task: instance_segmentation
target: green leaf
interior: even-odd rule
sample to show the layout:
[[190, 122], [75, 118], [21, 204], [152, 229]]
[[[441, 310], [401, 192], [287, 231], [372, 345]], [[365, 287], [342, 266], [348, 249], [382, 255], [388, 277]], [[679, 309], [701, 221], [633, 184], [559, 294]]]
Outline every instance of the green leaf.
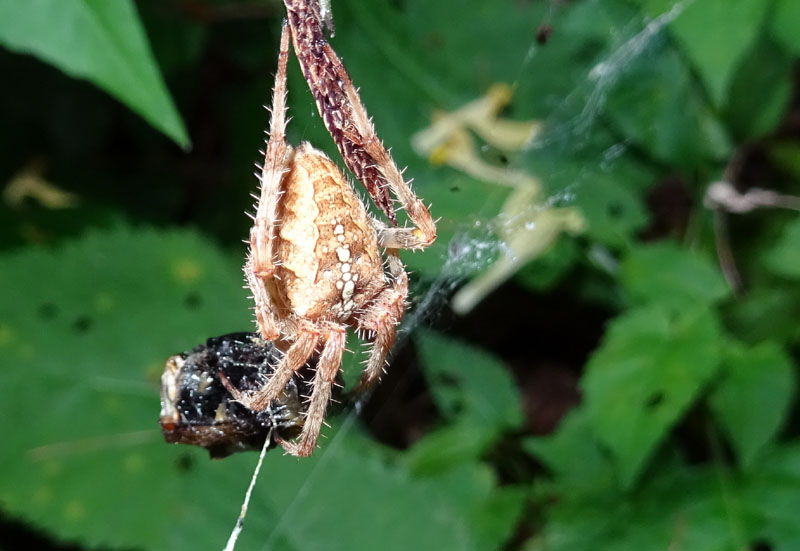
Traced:
[[719, 466], [713, 467], [688, 468], [674, 462], [666, 464], [637, 491], [624, 495], [613, 493], [588, 497], [563, 493], [546, 511], [547, 521], [540, 536], [526, 547], [526, 551], [584, 551], [590, 549], [609, 551], [637, 551], [655, 549], [678, 549], [712, 551], [723, 551], [768, 548], [774, 551], [790, 551], [800, 547], [800, 530], [796, 521], [796, 512], [800, 504], [800, 448], [796, 443], [772, 451], [759, 462], [759, 466], [743, 477], [732, 475]]
[[420, 332], [417, 337], [426, 375], [438, 407], [444, 416], [449, 419], [475, 423], [497, 430], [516, 427], [522, 423], [522, 410], [519, 394], [511, 374], [499, 360], [481, 350], [431, 332]]
[[678, 541], [680, 548], [708, 551], [722, 551], [733, 548], [728, 524], [718, 521], [725, 518], [721, 498], [715, 490], [713, 477], [709, 473], [697, 474], [671, 469], [654, 480], [648, 481], [638, 493], [631, 495], [607, 494], [589, 499], [574, 499], [568, 493], [547, 513], [548, 519], [540, 538], [527, 547], [525, 551], [584, 551], [591, 549], [610, 551], [632, 551], [668, 549]]
[[778, 125], [784, 115], [792, 94], [794, 58], [778, 48], [770, 41], [760, 41], [743, 59], [731, 82], [729, 100], [725, 110], [725, 116], [731, 129], [739, 140], [755, 141], [771, 131]]
[[800, 4], [794, 0], [776, 0], [771, 16], [771, 29], [774, 36], [783, 46], [786, 50], [796, 56], [800, 54], [800, 36], [797, 31], [800, 26]]
[[573, 499], [568, 493], [547, 513], [548, 519], [540, 538], [527, 547], [525, 551], [583, 551], [590, 549], [609, 551], [634, 551], [678, 548], [687, 550], [724, 551], [747, 549], [754, 531], [752, 519], [741, 513], [741, 497], [728, 481], [722, 481], [709, 469], [690, 470], [676, 464], [664, 470], [645, 483], [639, 491], [632, 494], [607, 494], [589, 499]]
[[630, 183], [612, 175], [595, 173], [589, 182], [578, 189], [575, 200], [586, 220], [588, 226], [586, 233], [589, 238], [611, 245], [620, 246], [629, 242], [636, 230], [642, 228], [647, 222], [648, 217], [644, 206], [638, 194], [631, 192]]
[[[459, 549], [498, 549], [507, 535], [503, 526], [491, 525], [485, 528], [475, 524], [477, 520], [487, 522], [486, 507], [504, 497], [490, 468], [473, 463], [463, 464], [440, 476], [420, 478], [411, 476], [387, 453], [356, 432], [351, 418], [342, 423], [333, 419], [333, 438], [310, 458], [300, 460], [272, 452], [267, 455], [259, 482], [254, 491], [248, 518], [237, 549], [285, 549], [298, 551], [368, 549], [402, 550], [411, 548], [443, 549], [455, 544]], [[172, 549], [222, 548], [238, 513], [244, 491], [255, 462], [255, 454], [243, 454], [218, 462], [202, 458], [191, 476], [192, 488], [181, 497], [180, 523], [170, 535]], [[505, 521], [515, 522], [514, 516]]]
[[774, 285], [768, 286], [757, 286], [739, 299], [728, 304], [725, 310], [726, 326], [733, 334], [746, 343], [755, 345], [766, 340], [781, 343], [790, 344], [800, 341], [800, 326], [795, 322], [800, 316], [800, 298], [794, 286], [783, 287]]
[[710, 397], [710, 403], [715, 416], [732, 443], [743, 466], [747, 468], [752, 466], [758, 453], [773, 440], [785, 420], [796, 390], [796, 380], [792, 360], [776, 344], [768, 342], [752, 348], [728, 347], [723, 360], [723, 379]]
[[746, 513], [753, 518], [754, 529], [751, 539], [768, 543], [774, 551], [787, 551], [800, 548], [800, 526], [795, 522], [796, 512], [800, 506], [800, 444], [795, 440], [789, 444], [773, 450], [764, 456], [752, 470], [750, 476], [744, 480], [741, 496], [741, 504]]
[[89, 80], [124, 103], [181, 146], [186, 147], [190, 144], [185, 128], [174, 106], [153, 58], [144, 30], [131, 0], [118, 0], [111, 2], [103, 0], [27, 0], [23, 3], [12, 0], [0, 0], [0, 44], [15, 52], [33, 55], [59, 68], [70, 76]]
[[764, 261], [765, 266], [771, 271], [776, 274], [787, 278], [796, 279], [800, 278], [800, 217], [793, 220], [786, 225], [781, 236], [776, 244], [769, 249], [765, 254]]
[[627, 158], [618, 159], [605, 165], [597, 161], [602, 155], [609, 154], [606, 148], [613, 148], [616, 139], [609, 135], [599, 137], [600, 143], [592, 145], [592, 152], [582, 152], [586, 157], [582, 159], [575, 159], [573, 150], [560, 152], [533, 149], [525, 153], [524, 160], [530, 173], [547, 178], [543, 182], [546, 194], [553, 202], [554, 206], [577, 206], [586, 221], [587, 227], [584, 235], [592, 242], [597, 241], [615, 247], [620, 247], [630, 244], [634, 239], [637, 231], [642, 229], [648, 222], [648, 213], [641, 196], [652, 181], [652, 174]]
[[208, 337], [253, 327], [238, 265], [197, 235], [187, 232], [118, 229], [92, 233], [52, 250], [36, 248], [0, 256], [0, 286], [16, 291], [0, 297], [0, 351], [5, 359], [0, 370], [0, 419], [23, 419], [27, 429], [11, 431], [0, 448], [0, 499], [6, 512], [51, 531], [66, 540], [78, 540], [90, 546], [159, 547], [180, 507], [180, 496], [187, 481], [178, 467], [179, 450], [164, 444], [158, 430], [159, 380], [166, 357], [201, 344]]
[[[338, 429], [335, 440], [305, 461], [270, 453], [265, 463], [261, 483], [257, 489], [241, 543], [241, 549], [286, 548], [300, 551], [370, 549], [404, 550], [409, 548], [444, 549], [454, 545], [460, 549], [480, 549], [480, 538], [473, 526], [473, 515], [497, 494], [495, 478], [486, 467], [470, 464], [448, 472], [446, 476], [419, 479], [410, 476], [401, 467], [377, 454], [374, 445], [355, 438], [349, 430]], [[215, 538], [217, 548], [221, 548], [229, 528]], [[234, 506], [228, 514], [231, 524], [238, 509]], [[180, 549], [210, 547], [206, 545], [183, 545]], [[241, 496], [245, 486], [242, 480], [237, 493]], [[237, 465], [224, 465], [225, 470], [235, 470]], [[501, 542], [494, 540], [491, 547], [497, 548]], [[278, 545], [283, 539], [288, 545]], [[205, 492], [204, 499], [211, 497]]]
[[501, 544], [506, 543], [513, 536], [518, 523], [525, 512], [527, 493], [521, 488], [506, 486], [496, 489], [475, 511], [472, 517], [472, 525], [478, 537], [479, 544], [477, 549], [506, 549]]
[[[427, 478], [423, 479], [429, 491], [433, 493], [441, 492], [447, 495], [447, 500], [454, 505], [459, 515], [465, 515], [473, 535], [474, 545], [465, 540], [460, 544], [456, 542], [445, 543], [443, 549], [453, 544], [460, 549], [471, 548], [476, 550], [489, 549], [501, 549], [513, 535], [514, 531], [524, 512], [526, 489], [514, 485], [498, 485], [497, 476], [489, 466], [475, 463], [461, 465], [434, 479]], [[412, 542], [410, 547], [426, 549], [427, 545], [418, 546]], [[429, 547], [434, 550], [439, 547]]]
[[[763, 0], [738, 0], [734, 2], [727, 0], [701, 0], [680, 5], [679, 15], [669, 24], [669, 30], [681, 46], [685, 54], [691, 61], [704, 83], [716, 106], [723, 106], [727, 103], [729, 85], [735, 71], [742, 58], [758, 37], [760, 28], [770, 2]], [[655, 16], [677, 8], [672, 0], [652, 0], [648, 2], [650, 15]]]
[[593, 431], [587, 408], [580, 407], [571, 411], [561, 420], [555, 433], [548, 436], [527, 438], [522, 443], [526, 450], [543, 462], [556, 478], [559, 489], [572, 495], [601, 493], [618, 488], [612, 463], [601, 448]]
[[719, 329], [713, 313], [703, 306], [673, 315], [661, 308], [633, 309], [611, 322], [601, 347], [590, 358], [582, 384], [585, 401], [595, 434], [609, 448], [614, 459], [622, 487], [629, 488], [633, 485], [653, 452], [672, 426], [678, 421], [719, 367]]
[[463, 422], [445, 426], [426, 435], [412, 447], [404, 458], [405, 464], [409, 472], [416, 476], [432, 476], [451, 469], [463, 463], [472, 463], [477, 461], [493, 442], [496, 436], [496, 432], [493, 428], [469, 422]]
[[710, 160], [721, 159], [729, 153], [731, 146], [724, 129], [715, 115], [694, 87], [689, 69], [674, 50], [669, 48], [664, 36], [656, 36], [648, 45], [648, 55], [641, 55], [629, 61], [624, 67], [624, 71], [608, 94], [607, 111], [612, 122], [624, 135], [650, 154], [654, 160], [691, 168]]
[[631, 250], [620, 266], [620, 282], [634, 304], [656, 304], [678, 312], [699, 304], [711, 305], [726, 297], [731, 290], [716, 267], [706, 257], [700, 256], [672, 242], [665, 241], [654, 244], [639, 246]]

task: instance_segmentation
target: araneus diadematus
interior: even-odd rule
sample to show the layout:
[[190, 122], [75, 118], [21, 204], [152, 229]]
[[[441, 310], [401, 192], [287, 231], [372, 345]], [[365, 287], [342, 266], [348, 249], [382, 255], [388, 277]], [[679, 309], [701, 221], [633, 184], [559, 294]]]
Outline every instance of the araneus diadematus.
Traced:
[[[227, 385], [236, 399], [254, 411], [262, 411], [281, 393], [291, 377], [321, 346], [302, 433], [296, 442], [279, 441], [287, 452], [301, 457], [312, 454], [345, 348], [348, 327], [372, 338], [372, 348], [364, 368], [360, 388], [374, 383], [382, 372], [387, 355], [395, 337], [395, 328], [404, 314], [408, 280], [396, 249], [423, 249], [435, 240], [435, 225], [427, 209], [413, 193], [376, 135], [356, 91], [338, 58], [329, 46], [314, 39], [311, 46], [303, 41], [321, 29], [317, 14], [293, 12], [287, 1], [289, 24], [284, 23], [272, 104], [270, 129], [260, 181], [261, 192], [250, 234], [250, 251], [245, 267], [246, 280], [254, 298], [257, 323], [262, 336], [284, 352], [271, 377], [260, 390], [245, 393]], [[414, 227], [392, 227], [371, 217], [336, 165], [307, 142], [294, 149], [285, 143], [286, 75], [290, 28], [299, 58], [327, 126], [349, 166], [356, 165], [355, 174], [371, 171], [385, 183], [406, 211]], [[361, 166], [363, 159], [371, 159], [370, 166]], [[379, 248], [386, 249], [385, 262]]]

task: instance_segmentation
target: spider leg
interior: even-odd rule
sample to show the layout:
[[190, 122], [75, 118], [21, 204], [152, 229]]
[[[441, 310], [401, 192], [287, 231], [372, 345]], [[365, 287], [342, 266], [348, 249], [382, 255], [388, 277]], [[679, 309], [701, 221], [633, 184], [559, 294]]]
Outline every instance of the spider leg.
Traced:
[[358, 317], [359, 329], [374, 333], [374, 338], [371, 350], [356, 393], [361, 392], [376, 382], [384, 370], [385, 359], [395, 339], [396, 327], [404, 314], [408, 289], [408, 277], [399, 258], [390, 251], [388, 257], [389, 271], [394, 280], [392, 285], [381, 292]]
[[311, 455], [313, 451], [323, 423], [326, 409], [331, 397], [332, 387], [341, 364], [342, 356], [346, 343], [346, 332], [344, 328], [336, 326], [328, 331], [325, 344], [318, 361], [305, 422], [300, 437], [296, 442], [278, 441], [288, 454], [302, 457]]
[[[381, 223], [378, 233], [379, 244], [383, 247], [393, 249], [424, 249], [434, 241], [436, 236], [436, 227], [429, 211], [424, 204], [413, 192], [380, 140], [358, 94], [341, 61], [335, 67], [347, 98], [350, 103], [353, 127], [361, 138], [358, 143], [373, 160], [378, 170], [383, 176], [392, 192], [406, 211], [414, 227], [391, 227]], [[337, 56], [327, 43], [326, 48], [330, 50], [331, 57]]]
[[296, 338], [276, 367], [267, 384], [258, 390], [250, 392], [242, 392], [228, 385], [226, 387], [235, 399], [252, 411], [262, 411], [282, 393], [293, 373], [305, 365], [313, 353], [319, 340], [319, 331], [309, 322], [306, 327], [300, 328], [296, 334]]
[[247, 283], [252, 292], [255, 303], [256, 318], [262, 337], [267, 340], [275, 340], [279, 335], [279, 320], [272, 305], [272, 297], [276, 295], [274, 276], [275, 268], [275, 254], [274, 243], [278, 214], [278, 205], [281, 194], [281, 185], [291, 151], [285, 142], [286, 113], [286, 71], [289, 47], [289, 29], [285, 21], [282, 30], [277, 72], [274, 85], [269, 136], [266, 147], [264, 164], [259, 178], [260, 184], [260, 194], [254, 218], [254, 224], [250, 232], [250, 249], [244, 269]]
[[325, 39], [320, 18], [319, 3], [305, 0], [284, 0], [291, 29], [296, 54], [323, 121], [337, 146], [348, 168], [367, 189], [373, 201], [386, 215], [394, 226], [397, 222], [389, 191], [395, 196], [407, 213], [414, 227], [392, 227], [384, 225], [379, 233], [379, 241], [383, 247], [398, 249], [424, 249], [434, 241], [436, 236], [435, 224], [427, 208], [413, 192], [376, 134], [373, 125], [341, 60]]

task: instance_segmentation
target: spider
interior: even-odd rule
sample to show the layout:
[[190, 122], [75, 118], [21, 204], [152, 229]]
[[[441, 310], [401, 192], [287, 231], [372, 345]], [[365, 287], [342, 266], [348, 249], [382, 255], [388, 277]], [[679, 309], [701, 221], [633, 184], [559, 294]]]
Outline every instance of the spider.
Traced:
[[[310, 61], [326, 64], [341, 87], [336, 96], [341, 105], [327, 106], [340, 114], [323, 113], [323, 118], [336, 119], [343, 131], [339, 138], [354, 155], [349, 161], [358, 164], [365, 154], [377, 164], [363, 168], [378, 171], [414, 223], [414, 227], [392, 227], [370, 216], [334, 162], [305, 141], [295, 149], [285, 143], [286, 79], [290, 26], [284, 21], [273, 94], [270, 126], [264, 165], [259, 176], [261, 190], [250, 235], [250, 249], [244, 268], [246, 280], [254, 298], [257, 326], [262, 337], [284, 352], [269, 379], [257, 391], [243, 392], [226, 383], [233, 397], [253, 411], [262, 411], [281, 394], [294, 373], [317, 351], [318, 358], [302, 431], [296, 441], [278, 441], [290, 455], [310, 456], [315, 446], [346, 344], [346, 332], [349, 327], [373, 341], [358, 389], [363, 390], [378, 379], [395, 336], [395, 327], [404, 315], [409, 281], [396, 249], [423, 249], [435, 240], [435, 224], [421, 201], [414, 195], [378, 139], [355, 90], [340, 61], [326, 44], [326, 59]], [[319, 21], [308, 18], [305, 24], [319, 25]]]

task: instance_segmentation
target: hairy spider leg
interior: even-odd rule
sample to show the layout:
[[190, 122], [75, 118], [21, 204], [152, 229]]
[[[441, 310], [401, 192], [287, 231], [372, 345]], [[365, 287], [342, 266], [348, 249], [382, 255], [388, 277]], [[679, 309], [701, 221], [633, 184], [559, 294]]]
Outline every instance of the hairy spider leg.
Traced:
[[281, 192], [281, 183], [287, 170], [286, 165], [291, 149], [285, 142], [286, 114], [286, 73], [289, 50], [289, 33], [288, 24], [284, 22], [282, 28], [278, 65], [273, 91], [269, 137], [266, 148], [264, 165], [259, 179], [261, 191], [254, 219], [254, 224], [250, 232], [250, 249], [244, 269], [247, 283], [253, 294], [256, 316], [262, 337], [266, 340], [273, 341], [280, 336], [281, 321], [271, 306], [270, 296], [275, 296], [275, 224]]
[[408, 290], [408, 278], [401, 261], [394, 251], [388, 251], [388, 259], [389, 271], [393, 281], [392, 286], [385, 289], [372, 300], [363, 313], [357, 317], [359, 331], [366, 331], [374, 336], [371, 349], [357, 389], [356, 393], [364, 391], [378, 380], [384, 371], [386, 358], [395, 339], [396, 327], [404, 315]]
[[313, 323], [296, 320], [284, 321], [277, 311], [273, 298], [278, 296], [275, 278], [275, 240], [277, 228], [278, 204], [282, 195], [282, 183], [292, 151], [285, 141], [286, 113], [286, 73], [289, 50], [289, 26], [285, 21], [282, 28], [278, 65], [273, 92], [270, 127], [263, 170], [260, 177], [261, 192], [256, 212], [254, 225], [250, 233], [250, 253], [244, 269], [247, 281], [255, 302], [257, 324], [264, 340], [276, 341], [283, 334], [295, 335], [295, 340], [288, 348], [265, 386], [257, 391], [243, 392], [230, 386], [225, 385], [235, 399], [253, 411], [262, 411], [282, 392], [294, 372], [302, 367], [308, 361], [319, 341], [319, 332]]
[[255, 391], [243, 392], [229, 385], [225, 386], [237, 401], [254, 411], [262, 411], [282, 393], [293, 373], [305, 365], [313, 353], [319, 341], [319, 333], [313, 323], [305, 321], [304, 327], [296, 332], [296, 338], [275, 368], [266, 385]]
[[424, 204], [413, 192], [375, 132], [374, 127], [346, 70], [330, 46], [325, 44], [330, 56], [338, 62], [335, 66], [351, 107], [352, 121], [357, 134], [349, 136], [374, 160], [376, 168], [383, 175], [391, 190], [414, 225], [410, 227], [390, 227], [376, 219], [379, 243], [383, 248], [421, 250], [432, 244], [436, 237], [436, 227], [428, 209]]
[[[303, 0], [284, 0], [296, 55], [315, 100], [322, 119], [337, 146], [348, 168], [367, 189], [373, 201], [388, 217], [393, 226], [381, 223], [379, 234], [380, 246], [392, 249], [425, 249], [436, 239], [436, 227], [428, 209], [413, 192], [379, 138], [352, 82], [341, 60], [325, 39], [320, 18], [320, 3]], [[398, 223], [386, 189], [387, 185], [407, 214], [414, 227], [392, 227]]]
[[331, 324], [326, 337], [326, 341], [317, 364], [305, 423], [300, 436], [296, 442], [290, 442], [279, 440], [280, 444], [289, 454], [302, 457], [309, 456], [313, 451], [323, 423], [327, 406], [330, 401], [333, 385], [341, 363], [343, 354], [346, 344], [346, 331], [344, 327]]

